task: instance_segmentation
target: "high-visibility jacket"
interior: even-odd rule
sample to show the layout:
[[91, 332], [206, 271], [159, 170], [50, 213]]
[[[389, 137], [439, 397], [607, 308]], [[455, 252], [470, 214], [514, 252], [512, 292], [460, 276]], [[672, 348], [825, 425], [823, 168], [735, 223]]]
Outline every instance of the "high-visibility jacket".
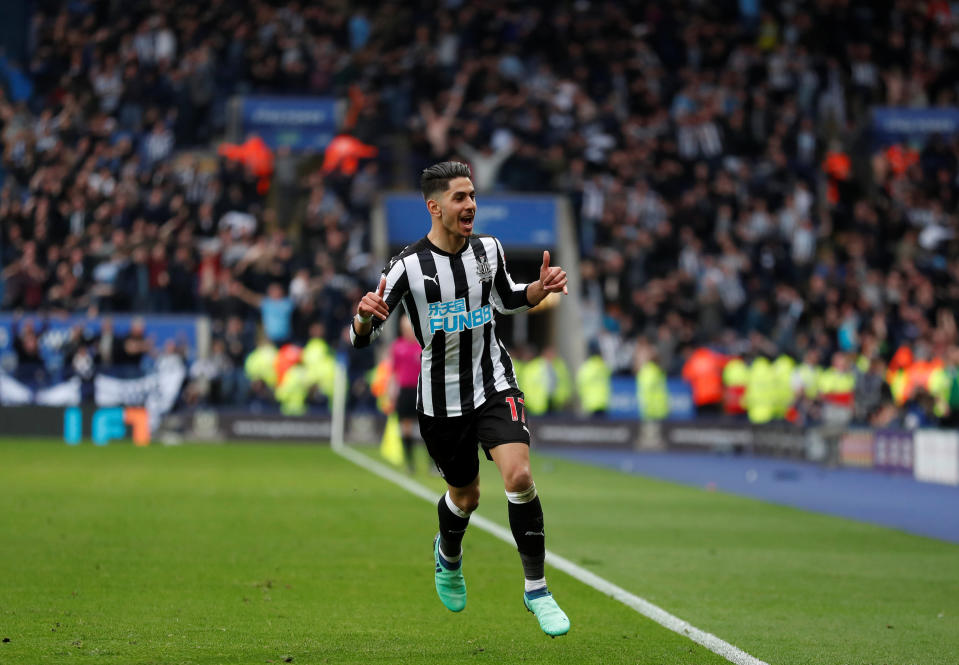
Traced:
[[706, 347], [701, 347], [693, 352], [687, 360], [682, 369], [682, 376], [690, 384], [694, 403], [697, 407], [721, 403], [723, 398], [723, 369], [727, 362], [727, 357]]
[[314, 338], [309, 341], [303, 349], [301, 361], [307, 372], [311, 385], [315, 385], [331, 400], [334, 391], [335, 373], [335, 359], [326, 341], [321, 338]]
[[388, 414], [392, 412], [393, 408], [392, 397], [390, 394], [389, 387], [392, 374], [392, 365], [389, 359], [384, 359], [377, 364], [369, 373], [369, 380], [371, 393], [377, 398], [377, 406], [381, 412]]
[[527, 382], [526, 377], [526, 362], [517, 358], [511, 358], [514, 376], [518, 386], [521, 391], [526, 392], [526, 386]]
[[905, 368], [899, 368], [899, 369], [887, 371], [886, 380], [889, 385], [895, 405], [901, 406], [906, 402], [909, 396], [908, 387], [909, 389], [909, 379]]
[[608, 410], [611, 394], [611, 370], [600, 355], [594, 355], [589, 357], [577, 371], [576, 382], [580, 404], [585, 412], [591, 414]]
[[773, 384], [774, 392], [774, 413], [776, 418], [783, 418], [794, 402], [793, 375], [795, 364], [794, 358], [783, 354], [776, 358], [771, 365], [774, 376]]
[[723, 369], [722, 378], [724, 389], [724, 412], [734, 415], [745, 413], [745, 408], [743, 402], [745, 392], [749, 376], [749, 368], [743, 360], [737, 357], [728, 361]]
[[907, 400], [915, 395], [918, 389], [929, 390], [929, 381], [932, 373], [935, 369], [941, 368], [943, 364], [939, 358], [928, 361], [917, 361], [911, 364], [906, 370], [908, 385], [907, 389], [908, 395]]
[[637, 394], [640, 418], [646, 421], [656, 421], [665, 419], [669, 412], [669, 397], [666, 374], [654, 361], [647, 361], [640, 369], [637, 376]]
[[274, 361], [277, 385], [282, 383], [286, 371], [294, 365], [300, 362], [302, 351], [299, 346], [292, 344], [284, 344], [278, 351]]
[[950, 412], [950, 408], [949, 399], [953, 383], [956, 378], [956, 368], [947, 369], [942, 367], [937, 367], [930, 373], [928, 385], [928, 390], [934, 399], [934, 412], [937, 417], [942, 418]]
[[[900, 371], [904, 371], [907, 367], [913, 363], [913, 355], [911, 349], [907, 346], [901, 346], [895, 352], [889, 363], [886, 375], [886, 381], [892, 389], [894, 383], [897, 379], [897, 375]], [[896, 401], [900, 404], [905, 401], [905, 390], [907, 386], [901, 383], [899, 386], [903, 395], [902, 402]], [[899, 382], [904, 379], [898, 377]], [[895, 389], [893, 391], [895, 396]]]
[[750, 421], [755, 424], [761, 424], [771, 421], [775, 416], [776, 407], [775, 386], [776, 377], [771, 363], [764, 357], [758, 357], [751, 364], [749, 370], [749, 376], [744, 396], [743, 403]]
[[306, 369], [300, 364], [296, 364], [286, 370], [281, 381], [275, 391], [275, 396], [280, 405], [281, 412], [286, 415], [301, 415], [307, 412], [306, 402], [309, 394], [310, 384]]
[[819, 383], [819, 391], [822, 395], [824, 400], [838, 406], [851, 407], [853, 402], [853, 397], [855, 385], [855, 374], [851, 371], [840, 371], [831, 367], [822, 372]]
[[551, 359], [552, 375], [556, 381], [551, 385], [550, 403], [552, 410], [560, 410], [568, 406], [573, 396], [573, 382], [571, 374], [568, 367], [562, 358], [556, 356]]
[[244, 369], [247, 376], [251, 381], [262, 381], [268, 386], [272, 388], [276, 386], [277, 382], [277, 378], [275, 366], [275, 360], [278, 353], [276, 347], [271, 344], [267, 344], [256, 347], [247, 357], [244, 364]]
[[523, 383], [521, 387], [525, 395], [525, 405], [528, 412], [533, 415], [542, 415], [549, 411], [552, 379], [551, 379], [552, 371], [548, 360], [540, 356], [527, 361], [523, 370]]

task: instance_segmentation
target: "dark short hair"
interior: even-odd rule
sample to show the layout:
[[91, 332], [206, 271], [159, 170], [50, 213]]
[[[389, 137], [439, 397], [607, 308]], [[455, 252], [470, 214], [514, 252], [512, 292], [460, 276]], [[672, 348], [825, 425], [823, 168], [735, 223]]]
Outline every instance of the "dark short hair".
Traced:
[[471, 178], [471, 173], [468, 165], [461, 162], [447, 161], [435, 164], [423, 170], [420, 179], [420, 184], [424, 199], [428, 200], [438, 192], [443, 192], [447, 190], [452, 179], [462, 177]]

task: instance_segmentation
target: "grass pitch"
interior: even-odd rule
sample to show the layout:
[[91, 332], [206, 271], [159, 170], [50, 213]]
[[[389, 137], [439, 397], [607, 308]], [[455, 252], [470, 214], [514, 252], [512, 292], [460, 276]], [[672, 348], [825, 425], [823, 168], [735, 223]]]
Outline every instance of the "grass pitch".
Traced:
[[[55, 442], [0, 442], [0, 640], [0, 664], [71, 663], [508, 663], [722, 663], [719, 657], [557, 571], [547, 571], [551, 589], [573, 620], [570, 635], [550, 641], [521, 605], [522, 576], [516, 551], [476, 528], [465, 539], [469, 605], [461, 615], [444, 610], [432, 589], [431, 539], [435, 531], [435, 510], [427, 503], [337, 457], [326, 447], [268, 446], [66, 446]], [[549, 548], [769, 663], [957, 663], [959, 650], [959, 546], [871, 526], [536, 456], [533, 469], [546, 509]], [[482, 514], [506, 525], [506, 505], [494, 466], [485, 463]], [[418, 479], [441, 492], [442, 481], [424, 473]]]

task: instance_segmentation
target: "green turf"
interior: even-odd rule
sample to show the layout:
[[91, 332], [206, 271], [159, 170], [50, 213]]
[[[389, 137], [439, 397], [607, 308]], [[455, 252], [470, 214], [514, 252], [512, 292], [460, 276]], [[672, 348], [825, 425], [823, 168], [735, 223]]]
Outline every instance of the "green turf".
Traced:
[[[287, 446], [76, 447], [48, 442], [0, 442], [0, 639], [0, 663], [75, 663], [300, 663], [720, 663], [717, 656], [556, 571], [548, 571], [551, 587], [574, 623], [570, 636], [550, 641], [522, 607], [519, 559], [509, 546], [474, 528], [465, 541], [469, 605], [461, 615], [450, 614], [434, 596], [430, 547], [436, 513], [428, 504], [337, 457], [328, 448]], [[770, 663], [956, 663], [959, 641], [959, 547], [866, 525], [540, 457], [533, 464], [543, 499], [551, 549]], [[492, 465], [485, 465], [483, 514], [505, 525], [505, 502]], [[419, 480], [438, 489], [443, 483], [423, 473]]]

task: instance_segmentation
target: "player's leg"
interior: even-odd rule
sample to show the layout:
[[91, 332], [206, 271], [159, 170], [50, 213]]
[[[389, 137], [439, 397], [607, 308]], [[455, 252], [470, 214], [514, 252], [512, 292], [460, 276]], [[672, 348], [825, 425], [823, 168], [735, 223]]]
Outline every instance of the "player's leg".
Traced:
[[470, 418], [434, 418], [419, 414], [421, 434], [431, 457], [447, 482], [448, 489], [437, 503], [439, 530], [433, 542], [436, 591], [444, 605], [453, 612], [462, 611], [466, 602], [466, 587], [462, 569], [462, 541], [468, 526], [470, 514], [477, 508], [479, 499], [479, 480], [475, 430]]
[[544, 570], [545, 550], [545, 536], [542, 506], [530, 470], [529, 445], [519, 442], [496, 445], [488, 450], [501, 474], [508, 502], [508, 513], [511, 530], [517, 545], [524, 571], [526, 591], [533, 591], [546, 586]]
[[501, 474], [509, 503], [508, 510], [510, 526], [520, 554], [525, 576], [524, 603], [528, 610], [535, 614], [542, 630], [552, 637], [566, 634], [570, 627], [569, 619], [556, 602], [547, 588], [544, 569], [545, 553], [545, 536], [543, 511], [530, 470], [529, 447], [527, 443], [506, 443], [490, 448], [489, 452]]
[[461, 544], [469, 523], [470, 514], [478, 507], [480, 493], [479, 488], [479, 474], [471, 483], [464, 487], [456, 487], [448, 482], [448, 490], [440, 499], [437, 505], [439, 520], [439, 547], [441, 555], [447, 563], [459, 565], [462, 554]]
[[509, 390], [494, 396], [484, 405], [478, 418], [477, 427], [480, 440], [488, 457], [496, 463], [502, 477], [508, 501], [509, 522], [522, 562], [525, 580], [524, 601], [527, 608], [536, 615], [542, 630], [552, 636], [565, 634], [569, 629], [569, 620], [556, 603], [547, 588], [544, 571], [545, 549], [545, 537], [543, 511], [531, 473], [529, 453], [529, 432], [527, 427], [523, 392], [516, 390]]

